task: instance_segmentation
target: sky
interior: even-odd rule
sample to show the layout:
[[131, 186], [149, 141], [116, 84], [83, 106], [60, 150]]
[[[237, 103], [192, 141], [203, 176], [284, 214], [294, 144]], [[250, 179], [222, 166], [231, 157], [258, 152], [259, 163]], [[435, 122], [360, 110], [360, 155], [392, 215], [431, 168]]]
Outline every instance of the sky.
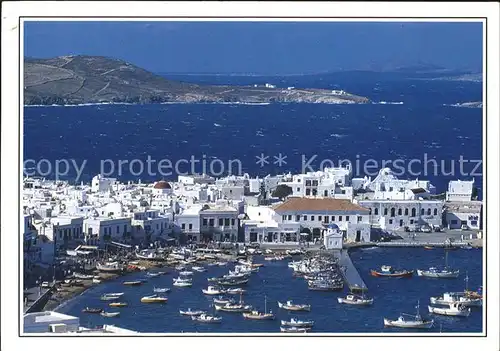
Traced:
[[482, 23], [464, 22], [377, 22], [110, 22], [50, 22], [25, 22], [24, 33], [24, 55], [28, 57], [46, 58], [64, 55], [97, 55], [118, 58], [154, 72], [175, 73], [243, 73], [266, 74], [302, 74], [344, 70], [369, 70], [414, 65], [420, 63], [432, 64], [451, 69], [467, 69], [480, 70], [482, 66]]

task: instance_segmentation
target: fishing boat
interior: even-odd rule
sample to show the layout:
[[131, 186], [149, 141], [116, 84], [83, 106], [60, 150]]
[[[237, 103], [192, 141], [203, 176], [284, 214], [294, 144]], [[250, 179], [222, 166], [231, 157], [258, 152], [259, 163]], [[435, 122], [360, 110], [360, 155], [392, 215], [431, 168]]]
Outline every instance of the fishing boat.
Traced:
[[230, 294], [242, 294], [246, 292], [247, 291], [241, 288], [230, 288], [226, 290], [225, 289], [225, 293]]
[[127, 281], [123, 282], [123, 285], [133, 286], [137, 286], [142, 285], [143, 281], [142, 280], [138, 280], [136, 281]]
[[73, 274], [74, 278], [86, 280], [92, 279], [95, 277], [92, 275], [88, 275], [77, 273], [75, 273]]
[[191, 310], [191, 308], [186, 309], [188, 310], [179, 310], [180, 315], [191, 316], [199, 316], [207, 313], [206, 311], [196, 310]]
[[260, 312], [256, 310], [253, 310], [247, 313], [243, 313], [243, 317], [246, 319], [253, 320], [273, 320], [275, 317], [272, 311], [267, 312], [267, 298], [265, 295], [264, 301], [265, 303], [264, 312]]
[[295, 318], [291, 318], [291, 320], [289, 321], [281, 320], [281, 324], [282, 326], [297, 327], [307, 327], [311, 328], [314, 324], [314, 321], [310, 320], [306, 321], [299, 320]]
[[122, 265], [117, 262], [111, 262], [107, 263], [98, 263], [96, 264], [96, 268], [100, 271], [109, 273], [113, 273], [122, 272], [124, 269], [123, 265]]
[[448, 252], [446, 252], [445, 255], [445, 265], [444, 269], [440, 270], [439, 271], [436, 267], [432, 267], [427, 270], [417, 270], [417, 275], [420, 276], [430, 278], [457, 278], [459, 274], [459, 270], [452, 270], [448, 268]]
[[345, 297], [346, 298], [340, 297], [338, 299], [338, 303], [341, 304], [357, 305], [361, 306], [365, 306], [372, 305], [373, 303], [373, 298], [366, 298], [363, 296], [359, 296], [351, 294], [350, 294]]
[[181, 271], [180, 273], [179, 271], [179, 276], [188, 277], [193, 275], [193, 272], [191, 271]]
[[424, 246], [424, 249], [429, 250], [431, 250], [435, 248], [432, 246]]
[[309, 311], [311, 310], [311, 306], [306, 304], [292, 304], [294, 303], [290, 300], [289, 299], [286, 303], [282, 303], [278, 301], [278, 307], [286, 310], [293, 311]]
[[[391, 320], [384, 317], [384, 326], [393, 327], [405, 328], [422, 329], [428, 329], [433, 326], [434, 320], [429, 320], [422, 318], [419, 311], [420, 307], [419, 302], [416, 307], [417, 313], [416, 315], [412, 315], [401, 313], [399, 318], [396, 320]], [[412, 319], [405, 319], [404, 315], [405, 316], [412, 317]]]
[[251, 310], [253, 306], [249, 305], [245, 305], [243, 302], [242, 295], [240, 295], [240, 299], [238, 303], [227, 303], [223, 305], [218, 304], [214, 305], [214, 307], [216, 311], [218, 310], [228, 312], [246, 312]]
[[103, 294], [102, 296], [101, 294], [100, 300], [105, 301], [112, 301], [120, 299], [120, 297], [123, 295], [107, 294]]
[[192, 280], [190, 279], [175, 279], [174, 277], [174, 280], [173, 285], [177, 287], [192, 287]]
[[222, 317], [209, 315], [207, 314], [202, 314], [198, 316], [191, 316], [191, 318], [193, 321], [205, 323], [220, 323], [222, 319]]
[[203, 294], [208, 295], [219, 295], [225, 293], [225, 291], [214, 286], [208, 286], [208, 288], [206, 289], [202, 289]]
[[206, 268], [202, 267], [194, 266], [196, 267], [192, 267], [192, 270], [199, 272], [203, 272], [207, 271]]
[[152, 278], [160, 276], [160, 273], [156, 273], [148, 272], [147, 271], [146, 276]]
[[124, 302], [113, 302], [108, 305], [111, 307], [124, 307], [128, 306], [128, 303]]
[[467, 317], [471, 314], [471, 309], [467, 307], [460, 303], [453, 303], [449, 305], [449, 308], [442, 308], [438, 307], [428, 306], [429, 313], [432, 313], [440, 315], [451, 316]]
[[280, 331], [284, 333], [306, 333], [310, 331], [312, 329], [308, 327], [280, 327]]
[[153, 292], [156, 293], [163, 293], [170, 292], [171, 289], [169, 288], [158, 288], [154, 287]]
[[430, 297], [430, 303], [436, 305], [450, 305], [455, 303], [459, 303], [467, 307], [482, 307], [482, 298], [475, 298], [468, 296], [462, 292], [447, 292], [442, 295], [444, 296], [436, 297]]
[[100, 308], [91, 308], [87, 307], [81, 311], [84, 313], [90, 313], [97, 314], [102, 312], [104, 310]]
[[381, 271], [379, 272], [380, 271], [371, 270], [371, 275], [377, 277], [394, 277], [398, 278], [403, 277], [410, 277], [412, 276], [414, 272], [409, 270], [402, 270], [398, 271], [394, 270], [391, 266], [385, 265], [381, 267]]
[[219, 283], [220, 285], [225, 286], [234, 286], [243, 285], [248, 283], [249, 279], [239, 280], [234, 280], [230, 279], [232, 280], [220, 280]]
[[116, 317], [120, 315], [120, 312], [104, 312], [104, 311], [100, 313], [101, 316], [106, 317]]
[[141, 298], [141, 302], [146, 303], [163, 303], [167, 302], [168, 298], [159, 296], [157, 295], [153, 295], [149, 296], [146, 296]]
[[342, 290], [344, 286], [343, 282], [337, 282], [325, 280], [315, 280], [313, 281], [309, 281], [308, 284], [308, 289], [312, 291], [335, 291]]
[[213, 301], [215, 304], [219, 304], [224, 305], [229, 303], [234, 304], [235, 302], [235, 300], [234, 299], [226, 298], [220, 296], [218, 297], [213, 299]]

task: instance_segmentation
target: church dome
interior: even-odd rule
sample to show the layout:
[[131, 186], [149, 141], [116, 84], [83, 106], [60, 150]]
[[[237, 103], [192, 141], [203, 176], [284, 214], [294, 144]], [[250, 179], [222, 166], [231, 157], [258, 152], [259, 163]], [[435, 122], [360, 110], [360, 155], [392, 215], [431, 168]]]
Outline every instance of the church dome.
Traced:
[[161, 189], [159, 190], [166, 189], [171, 189], [171, 187], [169, 183], [163, 180], [156, 182], [153, 189]]

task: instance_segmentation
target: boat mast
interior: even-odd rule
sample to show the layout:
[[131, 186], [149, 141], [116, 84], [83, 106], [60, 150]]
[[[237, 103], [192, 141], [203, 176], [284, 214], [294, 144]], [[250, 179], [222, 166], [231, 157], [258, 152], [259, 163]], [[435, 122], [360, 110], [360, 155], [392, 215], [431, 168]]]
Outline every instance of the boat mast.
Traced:
[[265, 294], [265, 307], [264, 314], [268, 313], [267, 312], [267, 297]]
[[467, 293], [468, 289], [468, 283], [469, 279], [468, 275], [468, 271], [466, 271], [466, 276], [464, 280], [465, 280], [465, 290]]

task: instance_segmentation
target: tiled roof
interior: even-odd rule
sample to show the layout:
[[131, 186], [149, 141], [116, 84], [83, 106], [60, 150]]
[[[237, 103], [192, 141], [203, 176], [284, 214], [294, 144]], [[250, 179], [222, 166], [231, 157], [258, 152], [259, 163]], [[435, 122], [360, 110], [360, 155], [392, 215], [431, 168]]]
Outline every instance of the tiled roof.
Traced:
[[292, 211], [295, 212], [318, 211], [353, 211], [368, 212], [369, 210], [351, 202], [351, 201], [342, 199], [322, 198], [289, 198], [287, 201], [274, 207], [275, 212], [288, 212]]

